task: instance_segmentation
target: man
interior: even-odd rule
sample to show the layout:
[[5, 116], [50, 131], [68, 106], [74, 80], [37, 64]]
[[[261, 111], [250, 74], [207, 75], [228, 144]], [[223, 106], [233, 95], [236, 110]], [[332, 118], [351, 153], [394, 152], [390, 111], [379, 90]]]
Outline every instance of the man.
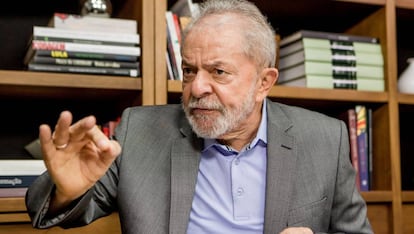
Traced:
[[68, 227], [84, 225], [117, 209], [119, 211], [123, 233], [285, 233], [312, 233], [317, 232], [372, 233], [366, 214], [366, 206], [355, 185], [355, 174], [349, 159], [349, 146], [345, 124], [337, 119], [299, 108], [276, 103], [265, 99], [279, 76], [275, 64], [275, 51], [274, 32], [264, 17], [254, 5], [243, 0], [213, 0], [203, 3], [199, 17], [193, 19], [185, 34], [182, 49], [183, 88], [182, 105], [172, 105], [128, 108], [124, 112], [114, 140], [108, 140], [98, 128], [94, 117], [90, 116], [72, 124], [72, 115], [67, 110], [61, 113], [53, 133], [48, 125], [41, 125], [39, 136], [48, 173], [42, 176], [30, 187], [27, 197], [27, 208], [36, 228], [45, 228], [57, 225]]

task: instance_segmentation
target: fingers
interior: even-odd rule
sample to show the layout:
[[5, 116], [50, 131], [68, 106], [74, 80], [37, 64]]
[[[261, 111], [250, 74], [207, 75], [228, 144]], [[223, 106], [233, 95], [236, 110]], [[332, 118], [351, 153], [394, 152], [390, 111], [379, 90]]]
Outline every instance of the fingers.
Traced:
[[58, 150], [78, 150], [84, 146], [87, 142], [91, 141], [105, 158], [104, 160], [112, 161], [114, 157], [120, 154], [121, 148], [117, 141], [109, 140], [107, 136], [100, 130], [96, 124], [96, 118], [93, 116], [89, 116], [82, 119], [73, 124], [72, 123], [73, 117], [70, 111], [63, 111], [60, 115], [55, 127], [55, 129], [53, 133], [48, 125], [44, 124], [39, 127], [39, 137], [45, 157], [48, 158], [48, 154], [53, 154]]
[[94, 126], [91, 130], [87, 132], [87, 137], [89, 137], [100, 151], [103, 156], [102, 160], [106, 161], [106, 159], [108, 163], [113, 161], [113, 159], [121, 153], [121, 147], [118, 142], [114, 140], [110, 140], [97, 126]]
[[68, 111], [63, 111], [60, 115], [54, 130], [52, 137], [53, 142], [55, 145], [57, 149], [62, 149], [66, 147], [69, 141], [70, 135], [69, 128], [72, 122], [72, 114]]
[[46, 152], [50, 152], [51, 150], [55, 150], [55, 146], [52, 139], [52, 135], [51, 130], [49, 126], [45, 124], [41, 124], [39, 128], [39, 139], [41, 143], [41, 146], [44, 158], [47, 159], [48, 155]]

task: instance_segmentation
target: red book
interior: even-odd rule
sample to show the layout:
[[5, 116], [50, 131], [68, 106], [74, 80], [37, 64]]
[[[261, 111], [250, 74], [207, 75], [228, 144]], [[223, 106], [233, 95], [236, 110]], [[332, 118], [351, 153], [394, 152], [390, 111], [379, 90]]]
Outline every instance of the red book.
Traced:
[[361, 189], [360, 185], [359, 164], [358, 153], [357, 132], [357, 124], [356, 113], [355, 109], [351, 108], [353, 109], [349, 109], [339, 117], [347, 124], [348, 128], [349, 139], [350, 147], [350, 159], [353, 166], [356, 172], [356, 184], [359, 190]]

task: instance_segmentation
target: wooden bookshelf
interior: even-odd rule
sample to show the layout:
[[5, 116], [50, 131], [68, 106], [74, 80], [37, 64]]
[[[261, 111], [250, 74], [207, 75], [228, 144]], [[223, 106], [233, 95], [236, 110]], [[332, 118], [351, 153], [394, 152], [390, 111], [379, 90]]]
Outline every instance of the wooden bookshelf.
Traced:
[[[405, 166], [401, 164], [402, 159], [412, 156], [414, 150], [410, 150], [414, 137], [407, 133], [414, 127], [410, 123], [414, 117], [414, 95], [402, 94], [398, 93], [397, 86], [398, 77], [406, 65], [406, 58], [414, 56], [413, 36], [408, 33], [414, 21], [414, 2], [407, 0], [341, 0], [327, 1], [317, 0], [310, 3], [305, 0], [291, 2], [257, 1], [253, 0], [266, 15], [282, 38], [300, 29], [327, 31], [375, 37], [379, 37], [384, 57], [385, 92], [372, 92], [349, 90], [334, 90], [276, 86], [270, 92], [270, 98], [282, 102], [301, 106], [330, 114], [336, 114], [356, 104], [364, 104], [373, 109], [374, 123], [374, 177], [372, 191], [362, 193], [363, 198], [367, 201], [369, 218], [375, 233], [414, 233], [414, 226], [412, 222], [414, 218], [414, 198], [413, 191], [402, 189], [402, 183], [407, 176], [401, 175]], [[157, 68], [155, 80], [156, 85], [155, 100], [156, 104], [175, 103], [180, 101], [181, 81], [166, 80], [167, 75], [165, 65]], [[170, 0], [156, 10], [156, 18], [162, 18], [166, 8], [172, 6], [176, 1]], [[164, 41], [155, 47], [159, 49], [156, 53], [162, 61], [166, 49]], [[160, 23], [155, 26], [161, 29], [166, 27], [164, 23]], [[161, 33], [160, 37], [164, 38], [165, 34]], [[412, 163], [407, 168], [414, 167]]]
[[[154, 75], [155, 65], [154, 4], [154, 0], [142, 0], [112, 1], [114, 17], [120, 18], [133, 19], [137, 21], [141, 42], [141, 55], [140, 59], [141, 71], [141, 77], [112, 76], [28, 71], [22, 62], [26, 51], [26, 45], [29, 40], [34, 25], [47, 25], [48, 21], [54, 12], [60, 12], [78, 14], [78, 1], [63, 0], [58, 2], [26, 3], [24, 8], [12, 2], [8, 9], [1, 9], [0, 19], [1, 45], [2, 55], [0, 55], [0, 106], [3, 114], [0, 120], [8, 125], [1, 128], [0, 139], [0, 158], [31, 157], [23, 149], [24, 145], [37, 137], [37, 129], [40, 121], [44, 121], [54, 126], [58, 113], [65, 109], [73, 110], [74, 116], [82, 117], [88, 114], [95, 114], [98, 121], [105, 122], [119, 116], [125, 107], [137, 105], [149, 105], [154, 104]], [[59, 228], [40, 230], [32, 228], [26, 209], [23, 196], [16, 198], [0, 198], [0, 234], [7, 233], [121, 233], [118, 214], [114, 214], [98, 220], [92, 224], [85, 227], [66, 230]]]
[[[398, 76], [406, 66], [406, 58], [414, 56], [414, 38], [411, 34], [411, 26], [414, 22], [414, 3], [410, 0], [335, 0], [331, 1], [315, 0], [310, 4], [308, 0], [291, 1], [253, 1], [263, 10], [277, 31], [283, 37], [301, 28], [379, 37], [385, 60], [385, 84], [386, 88], [384, 92], [372, 92], [348, 90], [332, 90], [297, 88], [277, 86], [271, 90], [270, 98], [278, 101], [302, 106], [331, 114], [338, 113], [358, 103], [362, 103], [374, 109], [374, 181], [372, 191], [361, 193], [368, 205], [368, 216], [375, 232], [380, 234], [391, 233], [395, 234], [414, 233], [414, 189], [403, 189], [402, 184], [407, 176], [404, 169], [408, 165], [402, 165], [413, 152], [411, 145], [414, 139], [408, 130], [412, 128], [410, 119], [414, 119], [414, 95], [398, 93], [397, 86]], [[108, 110], [121, 111], [125, 106], [176, 103], [180, 101], [181, 85], [179, 81], [168, 81], [165, 60], [166, 38], [165, 12], [176, 0], [139, 0], [113, 1], [117, 17], [137, 19], [142, 40], [142, 75], [139, 79], [120, 77], [28, 72], [20, 66], [0, 61], [0, 106], [12, 116], [1, 118], [16, 124], [23, 124], [15, 118], [25, 112], [15, 112], [10, 106], [20, 105], [24, 108], [27, 101], [39, 105], [42, 110], [49, 110], [47, 115], [55, 116], [60, 107], [80, 105], [79, 115], [88, 112], [87, 108], [94, 106], [92, 111], [96, 111], [102, 119], [112, 117], [105, 114]], [[23, 198], [2, 199], [0, 201], [0, 234], [5, 230], [23, 233], [39, 232], [30, 228]], [[71, 9], [69, 0], [47, 7], [36, 15], [28, 15], [27, 11], [3, 10], [0, 19], [16, 25], [28, 35], [31, 26], [30, 19], [45, 18], [52, 10]], [[2, 57], [2, 61], [14, 60], [22, 51], [22, 45], [14, 42], [0, 46], [10, 57]], [[117, 218], [111, 217], [104, 218], [100, 224], [107, 230], [98, 233], [113, 233], [108, 224], [119, 228]], [[21, 130], [30, 129], [30, 122], [37, 128], [36, 118], [41, 117], [35, 114], [33, 120], [24, 122]], [[10, 132], [4, 131], [0, 135], [0, 144], [7, 139]], [[110, 105], [97, 108], [94, 104], [106, 103]], [[8, 32], [6, 28], [0, 26], [0, 32]], [[66, 104], [57, 107], [60, 102]]]

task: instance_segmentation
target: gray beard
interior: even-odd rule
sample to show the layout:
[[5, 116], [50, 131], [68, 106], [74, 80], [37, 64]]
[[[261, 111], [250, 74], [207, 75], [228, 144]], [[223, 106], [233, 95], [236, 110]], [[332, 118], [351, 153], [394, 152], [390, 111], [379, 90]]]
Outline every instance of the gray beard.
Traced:
[[[216, 98], [208, 100], [208, 98], [194, 99], [196, 98], [191, 97], [187, 108], [182, 104], [183, 109], [188, 120], [193, 130], [197, 135], [198, 137], [205, 138], [218, 139], [225, 134], [230, 132], [240, 127], [239, 125], [251, 114], [254, 108], [255, 103], [254, 94], [254, 86], [253, 86], [242, 101], [240, 106], [232, 109], [225, 109], [221, 103]], [[217, 110], [220, 114], [218, 117], [214, 117], [201, 115], [195, 115], [190, 113], [190, 110], [195, 107], [200, 107]]]

